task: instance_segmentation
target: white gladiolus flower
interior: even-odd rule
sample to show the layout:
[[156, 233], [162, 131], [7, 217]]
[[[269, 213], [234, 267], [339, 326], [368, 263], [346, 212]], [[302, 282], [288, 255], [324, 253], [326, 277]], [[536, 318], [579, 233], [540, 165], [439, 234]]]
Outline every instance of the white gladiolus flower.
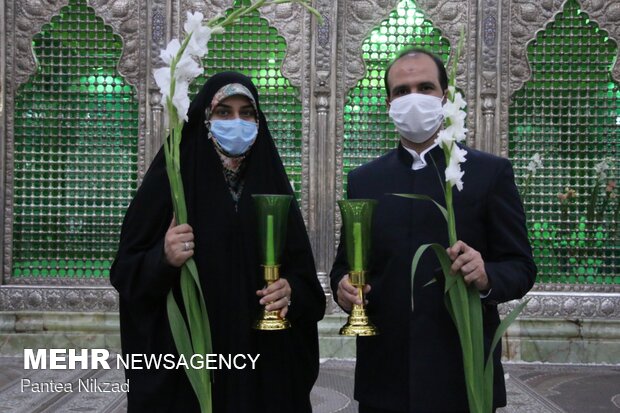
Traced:
[[[173, 105], [176, 109], [180, 120], [187, 120], [187, 111], [189, 107], [189, 102], [188, 89], [189, 83], [180, 79], [176, 80], [174, 95], [171, 100]], [[170, 97], [171, 77], [171, 70], [169, 66], [165, 66], [154, 70], [153, 75], [162, 95], [162, 101], [165, 113], [167, 114], [169, 109], [167, 103], [169, 95]], [[167, 127], [168, 116], [166, 115], [165, 118]]]
[[[460, 92], [457, 92], [454, 96], [454, 101], [453, 103], [460, 109], [464, 109], [467, 105], [467, 104], [462, 95]], [[465, 114], [465, 112], [462, 113]]]
[[204, 18], [204, 16], [201, 12], [197, 12], [193, 13], [188, 10], [186, 14], [187, 18], [184, 26], [185, 34], [189, 34], [194, 32], [202, 26], [202, 22]]
[[451, 186], [456, 186], [460, 192], [463, 188], [463, 183], [462, 178], [464, 174], [460, 167], [459, 163], [451, 161], [445, 171], [445, 178], [446, 182], [449, 182]]
[[606, 173], [610, 168], [610, 167], [606, 158], [604, 160], [595, 165], [595, 170], [600, 179], [606, 179], [607, 175]]
[[454, 123], [444, 129], [446, 134], [450, 136], [450, 140], [454, 142], [462, 142], [466, 137], [467, 130], [464, 126], [464, 123]]
[[165, 107], [166, 97], [170, 94], [171, 76], [171, 70], [169, 66], [164, 66], [153, 71], [154, 78], [156, 83], [159, 88], [162, 95], [162, 101]]
[[448, 100], [443, 105], [443, 110], [444, 118], [446, 119], [459, 118], [459, 115], [460, 109], [455, 103]]
[[189, 95], [188, 97], [189, 82], [177, 80], [175, 87], [174, 95], [172, 98], [172, 102], [176, 109], [180, 120], [188, 121], [187, 112], [189, 108], [190, 102]]
[[462, 163], [466, 161], [465, 156], [467, 155], [467, 151], [455, 145], [452, 149], [450, 155], [451, 155], [450, 162], [451, 163], [458, 163], [458, 164]]
[[197, 62], [195, 58], [187, 54], [183, 54], [181, 58], [177, 63], [175, 70], [175, 78], [178, 80], [186, 81], [190, 82], [197, 77], [202, 74], [204, 70], [201, 65]]
[[161, 50], [160, 55], [161, 59], [169, 66], [178, 53], [180, 49], [181, 45], [178, 39], [172, 39], [168, 44], [166, 48]]
[[191, 37], [187, 45], [186, 50], [190, 55], [202, 58], [208, 53], [208, 44], [212, 32], [210, 28], [202, 24], [204, 18], [203, 14], [199, 12], [193, 13], [187, 12], [187, 19], [184, 25], [184, 29], [187, 34], [191, 34]]
[[461, 169], [460, 164], [466, 161], [465, 156], [468, 152], [454, 143], [465, 141], [467, 130], [465, 126], [466, 112], [462, 109], [466, 107], [466, 103], [460, 93], [455, 93], [455, 86], [449, 86], [448, 96], [452, 96], [454, 100], [448, 99], [443, 106], [443, 110], [444, 118], [448, 126], [439, 132], [435, 142], [440, 145], [449, 156], [449, 163], [445, 171], [445, 176], [446, 182], [449, 182], [451, 187], [456, 186], [459, 191], [463, 189], [463, 183], [462, 178], [464, 173]]
[[437, 137], [435, 141], [440, 147], [450, 148], [454, 141], [451, 133], [445, 129], [441, 129], [443, 130], [440, 130]]
[[538, 169], [542, 167], [543, 165], [540, 154], [539, 153], [535, 153], [532, 157], [529, 163], [526, 168], [527, 170], [531, 172], [531, 174], [535, 174], [537, 170]]

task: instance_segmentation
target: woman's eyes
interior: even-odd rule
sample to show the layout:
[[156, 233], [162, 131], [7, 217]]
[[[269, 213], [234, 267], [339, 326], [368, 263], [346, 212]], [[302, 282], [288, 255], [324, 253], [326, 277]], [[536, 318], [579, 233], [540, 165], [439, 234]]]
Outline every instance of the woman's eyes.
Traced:
[[[213, 113], [214, 116], [225, 118], [228, 117], [236, 117], [233, 112], [232, 110], [226, 109], [216, 109]], [[241, 118], [248, 118], [255, 119], [256, 115], [254, 111], [252, 110], [241, 110], [238, 116]]]
[[220, 116], [222, 117], [227, 116], [230, 114], [230, 111], [226, 109], [216, 109], [214, 112], [215, 115]]

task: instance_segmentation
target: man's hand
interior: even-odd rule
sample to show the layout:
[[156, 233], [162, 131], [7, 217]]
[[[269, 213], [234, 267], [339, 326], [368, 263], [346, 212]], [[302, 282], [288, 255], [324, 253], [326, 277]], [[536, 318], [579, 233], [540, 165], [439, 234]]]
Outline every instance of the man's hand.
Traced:
[[194, 240], [193, 229], [188, 224], [176, 225], [176, 219], [173, 217], [165, 236], [164, 245], [164, 250], [166, 259], [169, 264], [175, 267], [181, 267], [194, 253]]
[[468, 285], [472, 283], [480, 291], [488, 291], [491, 287], [485, 269], [485, 265], [480, 253], [462, 241], [457, 241], [452, 247], [447, 249], [448, 254], [453, 263], [451, 267], [451, 271], [456, 274], [459, 270], [463, 274], [464, 280]]
[[[352, 310], [353, 304], [361, 305], [362, 302], [358, 294], [358, 288], [354, 286], [350, 283], [349, 276], [347, 273], [340, 281], [338, 285], [337, 295], [337, 299], [338, 303], [345, 311], [349, 312]], [[363, 291], [365, 296], [371, 289], [370, 285], [365, 285]]]
[[260, 305], [266, 305], [265, 309], [268, 311], [280, 310], [280, 315], [283, 319], [288, 312], [288, 308], [291, 302], [291, 298], [292, 290], [287, 280], [283, 278], [280, 278], [268, 287], [264, 288], [255, 292], [260, 298]]

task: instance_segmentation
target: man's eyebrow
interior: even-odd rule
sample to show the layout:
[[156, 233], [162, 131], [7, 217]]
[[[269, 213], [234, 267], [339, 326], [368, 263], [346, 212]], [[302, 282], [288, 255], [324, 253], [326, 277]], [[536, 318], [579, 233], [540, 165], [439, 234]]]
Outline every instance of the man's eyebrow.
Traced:
[[428, 86], [437, 87], [437, 86], [434, 82], [430, 81], [422, 81], [424, 82], [420, 82], [420, 86]]
[[408, 85], [404, 84], [400, 84], [402, 85], [397, 85], [392, 88], [391, 90], [392, 92], [396, 91], [400, 89], [408, 89]]

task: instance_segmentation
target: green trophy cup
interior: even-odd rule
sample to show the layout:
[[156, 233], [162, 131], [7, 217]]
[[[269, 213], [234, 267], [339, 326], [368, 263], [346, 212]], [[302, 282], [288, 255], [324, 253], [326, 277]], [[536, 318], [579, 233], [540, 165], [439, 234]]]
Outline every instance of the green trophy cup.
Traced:
[[[283, 244], [286, 237], [286, 230], [290, 203], [293, 197], [290, 195], [258, 195], [251, 195], [254, 199], [257, 215], [259, 243], [261, 251], [262, 266], [264, 270], [264, 279], [268, 287], [279, 279], [279, 265]], [[254, 329], [263, 330], [282, 330], [290, 327], [290, 322], [286, 319], [280, 317], [279, 310], [271, 311], [267, 311], [263, 308], [262, 314], [254, 323]]]
[[371, 244], [371, 229], [372, 215], [377, 202], [378, 201], [363, 199], [337, 201], [341, 212], [348, 261], [351, 268], [349, 272], [351, 284], [358, 288], [358, 293], [362, 303], [361, 305], [354, 304], [346, 324], [340, 329], [340, 335], [349, 336], [373, 336], [378, 334], [377, 328], [370, 322], [365, 310], [363, 289], [366, 284], [366, 272]]

